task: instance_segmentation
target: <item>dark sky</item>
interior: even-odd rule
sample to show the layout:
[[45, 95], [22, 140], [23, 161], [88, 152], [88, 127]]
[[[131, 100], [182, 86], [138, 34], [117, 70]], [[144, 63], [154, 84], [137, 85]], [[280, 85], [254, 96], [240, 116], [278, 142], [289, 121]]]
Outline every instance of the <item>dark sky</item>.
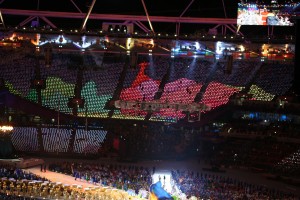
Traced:
[[[141, 0], [98, 0], [94, 6], [93, 13], [106, 13], [131, 15], [145, 15]], [[189, 0], [144, 0], [150, 16], [152, 15], [161, 16], [179, 16], [191, 1]], [[225, 17], [222, 5], [222, 0], [212, 0], [208, 1], [200, 0], [195, 0], [184, 16], [187, 17]], [[70, 0], [39, 0], [39, 10], [60, 11], [66, 11], [77, 12], [77, 10]], [[36, 10], [38, 6], [38, 0], [5, 0], [0, 6], [2, 8], [27, 9]], [[78, 28], [82, 24], [82, 20], [58, 19], [50, 19], [56, 26], [64, 28]], [[236, 18], [237, 12], [237, 0], [224, 0], [226, 8], [227, 16], [230, 18]], [[154, 24], [154, 28], [158, 31], [171, 33], [175, 31], [175, 24]], [[5, 23], [8, 25], [15, 26], [27, 17], [4, 16]], [[87, 12], [89, 4], [92, 0], [73, 0], [80, 8], [83, 12]], [[96, 29], [101, 27], [101, 22], [89, 20], [86, 28]], [[181, 25], [185, 29], [189, 29], [189, 31], [194, 31], [191, 29], [200, 29], [202, 26], [187, 24], [189, 25]]]
[[[36, 10], [39, 2], [39, 10], [56, 11], [63, 11], [78, 12], [77, 10], [70, 0], [5, 0], [1, 5], [0, 3], [0, 8], [23, 9], [27, 9]], [[113, 14], [136, 15], [145, 15], [141, 0], [97, 0], [93, 12], [103, 14], [108, 13]], [[186, 7], [192, 0], [144, 0], [150, 16], [179, 16]], [[222, 4], [222, 0], [195, 0], [184, 16], [187, 17], [207, 17], [224, 18], [225, 16]], [[49, 18], [57, 27], [65, 29], [79, 29], [84, 21], [81, 19], [73, 19]], [[197, 32], [208, 31], [208, 29], [213, 27], [215, 25], [191, 24], [181, 24], [181, 34], [188, 34]], [[171, 34], [175, 33], [176, 27], [175, 23], [153, 23], [153, 25], [155, 32], [167, 33]], [[240, 0], [224, 0], [227, 16], [229, 18], [237, 18], [237, 5]], [[27, 18], [23, 16], [14, 16], [4, 15], [4, 20], [7, 25], [13, 27], [17, 25], [25, 19]], [[242, 31], [252, 34], [266, 34], [267, 30], [266, 27], [259, 27], [258, 26], [246, 28], [242, 26]], [[80, 8], [83, 12], [87, 12], [88, 6], [93, 0], [73, 0]], [[89, 20], [87, 24], [87, 30], [101, 29], [102, 25], [101, 21], [95, 20]], [[285, 28], [277, 27], [273, 30], [281, 34], [282, 34], [288, 31], [293, 35], [293, 29], [284, 27]], [[149, 28], [148, 23], [144, 22], [145, 25]], [[44, 25], [42, 21], [41, 19], [41, 25]]]
[[[94, 12], [99, 13], [107, 13], [130, 14], [144, 14], [144, 10], [142, 4], [140, 0], [98, 0], [95, 5]], [[190, 0], [145, 0], [145, 3], [148, 9], [150, 15], [180, 16], [181, 13], [190, 2]], [[222, 6], [222, 0], [212, 0], [208, 1], [202, 0], [195, 0], [189, 10], [187, 11], [185, 16], [203, 17], [207, 16], [210, 17], [224, 17], [224, 14]], [[70, 0], [39, 0], [40, 4], [40, 10], [72, 11], [76, 11], [76, 9], [73, 5]], [[13, 8], [20, 9], [37, 9], [38, 0], [5, 0], [1, 7]], [[224, 0], [229, 15], [232, 17], [236, 16], [237, 0]], [[87, 11], [87, 6], [92, 0], [73, 0], [83, 11]]]

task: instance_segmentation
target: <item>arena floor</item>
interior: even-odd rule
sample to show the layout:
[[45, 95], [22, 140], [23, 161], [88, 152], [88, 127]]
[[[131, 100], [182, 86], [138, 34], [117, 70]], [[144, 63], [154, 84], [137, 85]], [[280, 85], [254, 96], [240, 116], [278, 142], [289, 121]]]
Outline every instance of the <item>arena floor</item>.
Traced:
[[48, 179], [52, 182], [60, 182], [63, 184], [73, 185], [74, 184], [80, 185], [84, 188], [96, 186], [86, 181], [76, 179], [78, 180], [75, 181], [74, 177], [60, 173], [53, 172], [51, 171], [42, 172], [41, 173], [39, 165], [35, 167], [24, 170], [35, 174], [36, 174], [42, 177], [44, 177]]

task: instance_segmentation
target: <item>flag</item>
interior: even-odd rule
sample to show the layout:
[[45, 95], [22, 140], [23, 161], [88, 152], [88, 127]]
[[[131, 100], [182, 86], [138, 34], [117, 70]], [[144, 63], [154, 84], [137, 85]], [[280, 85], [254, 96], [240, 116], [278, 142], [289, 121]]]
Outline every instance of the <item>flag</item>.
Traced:
[[153, 200], [173, 200], [172, 196], [162, 188], [162, 184], [161, 181], [158, 181], [158, 182], [151, 185], [150, 188], [150, 198], [148, 199]]

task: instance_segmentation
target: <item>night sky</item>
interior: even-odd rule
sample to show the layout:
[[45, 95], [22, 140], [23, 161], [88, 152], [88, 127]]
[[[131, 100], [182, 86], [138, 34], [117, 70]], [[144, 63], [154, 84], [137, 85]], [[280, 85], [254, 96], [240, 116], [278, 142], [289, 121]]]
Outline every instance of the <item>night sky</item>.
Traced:
[[[107, 13], [130, 14], [138, 14], [142, 15], [145, 14], [143, 8], [142, 4], [140, 0], [109, 0], [111, 1], [98, 0], [96, 3], [93, 11], [96, 13]], [[150, 15], [180, 16], [181, 13], [190, 2], [190, 0], [145, 0], [145, 3], [148, 9]], [[222, 0], [210, 0], [212, 1], [195, 0], [190, 8], [186, 13], [185, 16], [202, 17], [224, 17], [224, 14], [222, 6]], [[70, 0], [40, 0], [40, 10], [72, 11], [76, 11], [76, 9], [73, 5]], [[27, 9], [37, 9], [38, 0], [6, 0], [0, 6], [6, 8]], [[229, 17], [236, 17], [237, 1], [235, 0], [224, 0], [226, 8], [228, 12]], [[83, 11], [87, 11], [87, 4], [88, 6], [92, 0], [73, 0]]]
[[[112, 0], [108, 1], [98, 0], [94, 6], [93, 13], [106, 13], [130, 15], [145, 15], [144, 9], [140, 0]], [[179, 16], [190, 2], [190, 0], [144, 0], [150, 16], [152, 15], [161, 16]], [[222, 5], [222, 0], [210, 0], [212, 1], [195, 0], [184, 16], [187, 17], [225, 17]], [[77, 12], [77, 10], [70, 0], [40, 0], [39, 10], [60, 11], [66, 11]], [[37, 10], [38, 0], [5, 0], [0, 6], [0, 7], [5, 8], [24, 9]], [[71, 28], [80, 27], [82, 20], [56, 19], [49, 19], [52, 21], [59, 27]], [[227, 15], [230, 18], [235, 18], [237, 14], [237, 1], [233, 0], [225, 0]], [[20, 17], [4, 16], [7, 25], [15, 26], [21, 22], [21, 21], [27, 17]], [[87, 12], [90, 0], [73, 0], [80, 8], [83, 12]], [[168, 24], [158, 25], [160, 24], [154, 24], [155, 28], [163, 32], [168, 32], [170, 28]], [[92, 20], [88, 22], [87, 27], [91, 29], [95, 28], [99, 28], [99, 21], [92, 22]], [[170, 29], [175, 30], [172, 24]]]
[[[92, 12], [101, 14], [108, 13], [113, 14], [136, 15], [145, 15], [141, 0], [98, 0], [96, 3]], [[191, 1], [192, 0], [144, 0], [150, 16], [179, 16]], [[222, 4], [222, 0], [195, 0], [191, 6], [184, 15], [184, 17], [207, 17], [224, 18], [225, 16]], [[39, 0], [39, 10], [50, 11], [61, 11], [78, 12], [77, 10], [70, 0]], [[5, 0], [1, 5], [0, 3], [0, 8], [22, 9], [35, 10], [38, 8], [38, 0]], [[65, 29], [80, 29], [83, 21], [82, 19], [77, 19], [49, 18], [57, 27]], [[190, 33], [194, 33], [203, 30], [207, 31], [214, 25], [192, 24], [181, 24], [181, 34]], [[237, 18], [237, 5], [240, 0], [224, 0], [225, 5], [228, 18]], [[171, 23], [153, 23], [153, 25], [155, 32], [168, 33], [175, 33], [176, 25]], [[13, 27], [16, 26], [26, 18], [25, 16], [14, 16], [4, 15], [4, 20], [7, 26]], [[73, 0], [80, 8], [83, 12], [87, 12], [88, 6], [93, 0]], [[101, 21], [97, 20], [88, 20], [87, 26], [87, 30], [101, 29]], [[262, 33], [265, 33], [265, 28], [257, 27], [255, 28], [250, 28], [250, 33], [256, 34], [261, 29], [263, 29]], [[40, 26], [46, 25], [41, 21]], [[148, 27], [148, 23], [144, 22], [144, 24]]]

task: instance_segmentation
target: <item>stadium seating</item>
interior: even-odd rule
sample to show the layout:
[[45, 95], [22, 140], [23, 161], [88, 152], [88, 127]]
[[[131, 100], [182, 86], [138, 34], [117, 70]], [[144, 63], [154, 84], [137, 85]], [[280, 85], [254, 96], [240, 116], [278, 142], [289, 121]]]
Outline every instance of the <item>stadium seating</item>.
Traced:
[[[96, 154], [101, 147], [106, 137], [107, 131], [105, 130], [98, 130], [89, 129], [86, 133], [86, 130], [81, 128], [76, 129], [76, 133], [74, 145], [74, 153], [85, 154]], [[68, 147], [72, 129], [64, 126], [59, 128], [51, 127], [41, 127], [42, 135], [42, 140], [45, 152], [56, 153], [58, 152], [63, 153], [67, 152]], [[13, 132], [11, 137], [14, 148], [18, 151], [25, 152], [34, 152], [39, 151], [37, 127], [14, 127]]]
[[292, 64], [272, 63], [264, 63], [261, 67], [261, 69], [255, 79], [253, 84], [250, 89], [249, 94], [253, 94], [253, 100], [257, 100], [270, 101], [277, 95], [283, 95], [291, 88], [294, 75], [294, 71], [293, 66]]
[[242, 88], [232, 86], [223, 84], [222, 83], [211, 81], [213, 82], [210, 82], [205, 92], [201, 101], [201, 103], [205, 103], [203, 104], [210, 106], [212, 110], [213, 109], [221, 105], [226, 104], [229, 100], [230, 96], [237, 92], [241, 91]]
[[115, 63], [113, 64], [103, 64], [102, 68], [97, 70], [88, 70], [84, 71], [83, 86], [81, 93], [82, 98], [85, 99], [85, 108], [79, 108], [79, 116], [84, 116], [93, 117], [97, 117], [106, 118], [109, 110], [104, 109], [106, 103], [111, 99], [116, 88], [120, 74], [125, 63]]
[[57, 171], [62, 173], [66, 173], [73, 176], [77, 179], [86, 181], [103, 186], [107, 187], [108, 186], [119, 189], [128, 190], [133, 190], [135, 197], [141, 189], [146, 190], [150, 185], [152, 181], [152, 177], [149, 168], [141, 166], [134, 166], [118, 165], [103, 163], [87, 163], [83, 164], [79, 162], [70, 163], [68, 162], [58, 162], [56, 163], [52, 163], [48, 166], [50, 170]]
[[259, 63], [260, 62], [254, 61], [240, 60], [238, 61], [234, 61], [233, 64], [231, 73], [226, 72], [225, 65], [218, 65], [216, 72], [213, 78], [212, 77], [213, 81], [221, 83], [228, 85], [239, 87], [245, 87], [254, 74], [253, 75], [254, 70]]
[[[168, 82], [165, 86], [164, 91], [161, 97], [158, 101], [162, 103], [171, 103], [186, 104], [193, 103], [195, 97], [199, 90], [201, 89], [202, 85], [198, 84], [194, 81], [184, 78], [183, 78], [176, 81], [169, 83]], [[171, 118], [175, 118], [179, 119], [184, 117], [186, 115], [182, 114], [182, 111], [176, 111], [175, 109], [169, 108], [171, 109], [163, 109], [158, 113], [154, 113], [151, 119], [152, 120], [159, 117], [160, 118], [165, 118], [163, 119]]]
[[[49, 180], [35, 174], [11, 167], [6, 167], [0, 166], [0, 200], [23, 200], [54, 199], [131, 199], [130, 194], [122, 190], [117, 190], [111, 187], [100, 187], [95, 185], [94, 187], [84, 188], [80, 185], [74, 184], [64, 184], [61, 182], [52, 182]], [[51, 169], [51, 166], [48, 167]]]
[[277, 190], [271, 189], [261, 185], [255, 185], [242, 181], [236, 179], [213, 174], [213, 175], [209, 174], [189, 171], [172, 170], [172, 176], [178, 188], [184, 193], [188, 196], [194, 196], [199, 197], [205, 199], [245, 199], [243, 198], [252, 199], [267, 199], [271, 198], [290, 199], [297, 199], [294, 195], [286, 193], [281, 192]]
[[[290, 89], [293, 77], [293, 66], [288, 63], [263, 63], [259, 69], [255, 71], [261, 63], [255, 60], [234, 60], [231, 74], [226, 72], [225, 65], [218, 64], [214, 73], [210, 74], [215, 64], [211, 61], [203, 58], [181, 57], [172, 59], [168, 57], [154, 56], [139, 56], [139, 65], [135, 68], [128, 69], [121, 89], [120, 100], [142, 101], [151, 102], [158, 91], [161, 82], [170, 66], [170, 75], [167, 79], [159, 102], [186, 103], [191, 103], [202, 88], [203, 95], [200, 102], [208, 105], [213, 109], [228, 102], [229, 98], [249, 85], [250, 81], [254, 80], [249, 91], [253, 100], [271, 101], [277, 95], [282, 95]], [[125, 64], [125, 59], [113, 62], [105, 62], [103, 55], [99, 56], [88, 53], [67, 53], [58, 51], [53, 53], [51, 66], [44, 65], [40, 61], [41, 76], [46, 82], [46, 89], [41, 90], [43, 106], [68, 114], [72, 114], [72, 109], [68, 107], [69, 99], [74, 97], [74, 91], [76, 87], [78, 68], [82, 68], [83, 75], [81, 96], [85, 101], [85, 108], [78, 108], [78, 116], [107, 118], [109, 111], [106, 106], [111, 99], [116, 89], [120, 75]], [[3, 59], [0, 64], [3, 70], [1, 75], [4, 79], [6, 87], [13, 93], [32, 101], [37, 102], [37, 91], [30, 88], [30, 81], [34, 76], [34, 68], [37, 63], [37, 59], [21, 51], [2, 51]], [[174, 121], [186, 116], [180, 112], [170, 109], [167, 109], [152, 113], [150, 120], [155, 121]], [[115, 111], [111, 118], [144, 120], [148, 112], [134, 109], [123, 109]], [[14, 68], [8, 60], [11, 52]]]
[[72, 112], [71, 108], [68, 107], [68, 102], [70, 98], [74, 96], [74, 91], [76, 83], [77, 70], [73, 70], [68, 67], [75, 63], [71, 62], [72, 54], [66, 54], [59, 53], [53, 54], [52, 65], [49, 67], [45, 66], [41, 66], [41, 77], [45, 77], [46, 81], [46, 89], [42, 90], [42, 105], [59, 111], [64, 113], [71, 114]]
[[[257, 138], [256, 140], [247, 140], [242, 138], [238, 139], [234, 138], [228, 138], [225, 142], [218, 144], [213, 145], [214, 151], [208, 150], [212, 147], [209, 147], [206, 154], [207, 158], [213, 165], [220, 166], [244, 168], [261, 170], [262, 171], [266, 170], [267, 171], [284, 158], [289, 155], [293, 152], [295, 152], [298, 146], [297, 144], [285, 142], [277, 141], [273, 138], [266, 137], [262, 139]], [[206, 146], [202, 148], [208, 148]]]
[[277, 163], [274, 168], [276, 172], [283, 176], [295, 177], [299, 177], [300, 173], [300, 149], [298, 149], [298, 150], [292, 153]]
[[77, 129], [76, 132], [75, 142], [74, 147], [74, 151], [75, 153], [94, 154], [98, 153], [99, 148], [102, 146], [102, 142], [103, 143], [107, 133], [107, 131], [101, 130], [91, 130]]
[[[1, 71], [1, 75], [0, 75], [5, 81], [5, 85], [9, 90], [9, 91], [13, 93], [21, 96], [24, 97], [29, 93], [30, 87], [31, 82], [30, 81], [34, 76], [34, 66], [36, 65], [36, 61], [32, 58], [27, 57], [21, 53], [20, 57], [14, 57], [14, 56], [9, 60], [9, 57], [7, 58], [9, 61], [1, 63], [0, 65]], [[2, 56], [1, 59], [2, 61]]]
[[[142, 63], [135, 69], [128, 69], [124, 82], [123, 87], [122, 93], [121, 91], [120, 99], [125, 100], [148, 101], [147, 102], [154, 100], [154, 94], [158, 91], [160, 83], [163, 77], [166, 73], [169, 66], [168, 61], [169, 58], [163, 57], [153, 57], [153, 60], [149, 63]], [[122, 109], [120, 113], [116, 112], [113, 117], [116, 118], [140, 119], [144, 119], [147, 113], [147, 112], [143, 111], [139, 111], [132, 109]]]
[[28, 152], [34, 152], [39, 150], [38, 148], [37, 129], [34, 127], [14, 127], [11, 137], [12, 142], [14, 146], [17, 151]]
[[67, 152], [68, 148], [68, 144], [70, 139], [71, 133], [71, 129], [61, 128], [42, 128], [42, 133], [44, 149], [47, 152]]

